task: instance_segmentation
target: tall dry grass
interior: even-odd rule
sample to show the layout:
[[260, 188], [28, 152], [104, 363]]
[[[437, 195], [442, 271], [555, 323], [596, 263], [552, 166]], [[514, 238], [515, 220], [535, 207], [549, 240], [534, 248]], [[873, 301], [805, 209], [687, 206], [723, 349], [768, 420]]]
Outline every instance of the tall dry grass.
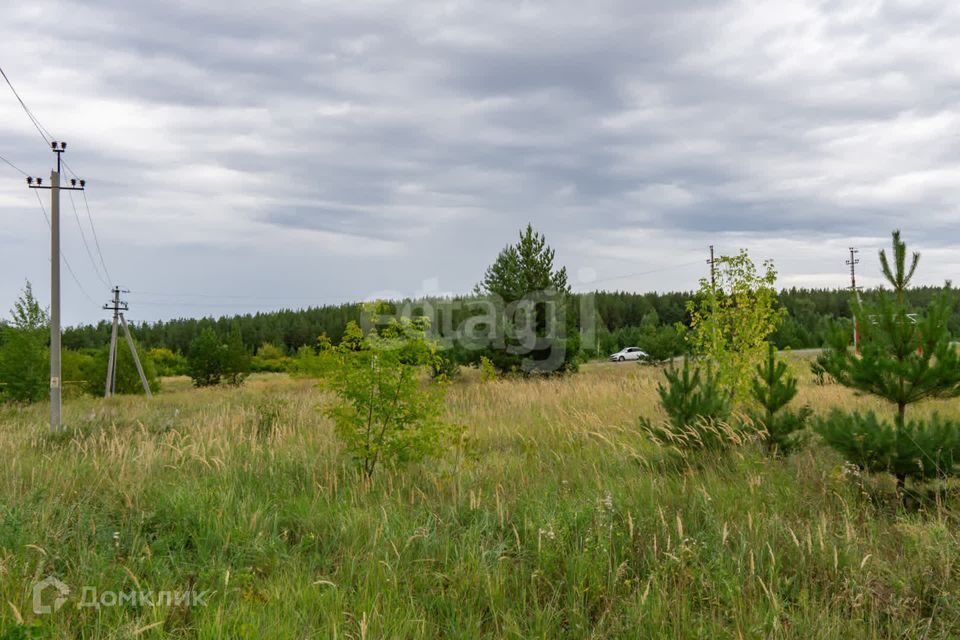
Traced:
[[[597, 364], [567, 378], [481, 382], [469, 373], [450, 389], [448, 418], [465, 426], [464, 438], [447, 457], [401, 471], [386, 470], [368, 482], [345, 460], [321, 407], [330, 399], [312, 383], [274, 375], [255, 376], [241, 389], [194, 390], [174, 379], [157, 398], [77, 399], [66, 405], [69, 434], [54, 438], [44, 431], [45, 407], [0, 409], [0, 591], [0, 639], [31, 628], [43, 638], [189, 637], [193, 638], [616, 637], [947, 638], [960, 634], [956, 496], [905, 510], [885, 481], [857, 476], [817, 443], [785, 461], [771, 460], [750, 442], [723, 455], [703, 453], [678, 460], [639, 432], [638, 417], [657, 415], [658, 369], [627, 364]], [[48, 573], [57, 575], [76, 590], [208, 590], [208, 606], [77, 607], [75, 596], [56, 614], [38, 617], [30, 611], [30, 586]], [[798, 361], [804, 381], [799, 400], [817, 408], [875, 406], [836, 386], [814, 387]], [[960, 402], [922, 406], [957, 414]]]

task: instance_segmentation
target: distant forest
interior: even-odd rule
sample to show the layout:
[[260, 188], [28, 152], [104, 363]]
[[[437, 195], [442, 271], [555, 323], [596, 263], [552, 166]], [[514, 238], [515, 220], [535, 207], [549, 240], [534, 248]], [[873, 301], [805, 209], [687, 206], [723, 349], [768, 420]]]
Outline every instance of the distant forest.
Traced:
[[[325, 334], [335, 343], [339, 342], [348, 321], [360, 321], [360, 303], [345, 304], [211, 318], [185, 319], [138, 323], [131, 327], [138, 341], [146, 348], [164, 347], [185, 355], [192, 340], [209, 326], [224, 340], [234, 327], [239, 327], [245, 345], [253, 354], [264, 344], [275, 345], [289, 354], [306, 345], [313, 345], [320, 334]], [[573, 316], [579, 316], [581, 297], [593, 295], [600, 323], [597, 344], [580, 346], [587, 352], [605, 354], [636, 343], [636, 335], [646, 327], [689, 323], [685, 303], [693, 297], [693, 292], [646, 293], [598, 292], [594, 294], [573, 294]], [[772, 337], [778, 348], [813, 348], [822, 346], [833, 327], [850, 320], [850, 292], [846, 290], [802, 289], [793, 288], [779, 292], [780, 304], [789, 311], [787, 319]], [[66, 329], [63, 338], [64, 346], [76, 350], [102, 347], [109, 342], [111, 325], [103, 321], [95, 325], [85, 325]], [[910, 303], [924, 308], [942, 288], [920, 287], [910, 291]], [[955, 307], [950, 323], [951, 331], [955, 336], [960, 328], [960, 307]], [[861, 295], [870, 296], [875, 292], [867, 291]], [[456, 300], [465, 301], [472, 298], [464, 297]]]

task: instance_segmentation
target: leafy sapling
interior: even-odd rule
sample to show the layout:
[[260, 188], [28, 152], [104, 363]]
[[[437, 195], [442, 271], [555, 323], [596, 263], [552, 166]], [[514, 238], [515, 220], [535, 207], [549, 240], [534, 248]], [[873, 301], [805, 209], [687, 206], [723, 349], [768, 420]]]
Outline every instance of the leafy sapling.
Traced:
[[428, 326], [425, 318], [391, 319], [364, 337], [353, 335], [336, 352], [335, 371], [326, 381], [339, 400], [326, 411], [334, 420], [336, 434], [345, 446], [347, 452], [366, 476], [371, 477], [378, 466], [398, 467], [440, 453], [453, 442], [454, 428], [443, 420], [444, 401], [446, 385], [437, 379], [430, 380], [429, 371], [436, 363], [436, 344], [425, 336]]

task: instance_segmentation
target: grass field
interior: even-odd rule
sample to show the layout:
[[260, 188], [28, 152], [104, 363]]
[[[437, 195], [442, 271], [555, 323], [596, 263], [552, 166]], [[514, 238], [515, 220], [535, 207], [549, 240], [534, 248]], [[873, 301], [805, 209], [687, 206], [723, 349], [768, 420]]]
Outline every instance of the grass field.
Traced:
[[[481, 383], [470, 371], [452, 387], [448, 400], [450, 418], [466, 427], [462, 445], [443, 459], [394, 473], [385, 470], [366, 483], [343, 457], [321, 408], [328, 399], [312, 382], [275, 375], [255, 376], [241, 389], [192, 390], [187, 380], [168, 380], [157, 398], [73, 399], [64, 407], [70, 433], [52, 438], [45, 430], [46, 406], [0, 409], [0, 638], [454, 638], [960, 638], [960, 549], [956, 495], [904, 509], [890, 480], [853, 477], [835, 455], [815, 442], [786, 461], [771, 460], [753, 443], [721, 456], [702, 454], [681, 463], [638, 433], [638, 416], [656, 414], [657, 369], [629, 364], [593, 364], [564, 379]], [[90, 592], [206, 592], [203, 604], [122, 601], [113, 606], [87, 606]], [[819, 410], [873, 404], [836, 386], [816, 387], [797, 365], [804, 382], [799, 400]], [[31, 586], [52, 573], [73, 590], [60, 610], [43, 616], [32, 612]], [[937, 407], [960, 417], [960, 400]]]

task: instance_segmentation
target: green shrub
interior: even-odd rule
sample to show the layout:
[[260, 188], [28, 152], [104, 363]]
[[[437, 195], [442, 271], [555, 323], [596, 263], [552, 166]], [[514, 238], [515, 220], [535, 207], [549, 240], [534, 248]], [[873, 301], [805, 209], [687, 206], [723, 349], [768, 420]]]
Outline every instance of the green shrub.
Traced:
[[157, 374], [164, 377], [173, 376], [188, 375], [189, 369], [187, 359], [183, 356], [165, 347], [159, 347], [148, 350], [146, 355], [154, 362], [157, 370]]
[[667, 415], [667, 421], [662, 425], [656, 425], [647, 417], [641, 418], [641, 428], [662, 443], [668, 443], [691, 449], [710, 449], [721, 448], [740, 439], [730, 425], [732, 393], [722, 388], [718, 378], [709, 365], [704, 372], [697, 366], [691, 367], [689, 360], [685, 359], [680, 369], [671, 367], [663, 371], [667, 382], [658, 384], [658, 392], [662, 408]]
[[433, 378], [447, 381], [452, 380], [459, 376], [460, 372], [460, 365], [457, 361], [451, 349], [439, 349], [438, 350], [431, 364], [431, 375]]
[[496, 368], [491, 360], [485, 356], [481, 356], [479, 362], [478, 366], [480, 374], [480, 380], [483, 382], [488, 382], [496, 380], [498, 376]]
[[360, 345], [355, 339], [337, 349], [333, 361], [336, 371], [325, 380], [338, 398], [338, 403], [326, 410], [335, 422], [335, 430], [349, 454], [369, 478], [380, 463], [394, 468], [439, 453], [451, 442], [452, 428], [442, 420], [444, 407], [445, 387], [442, 382], [423, 383], [423, 376], [435, 362], [436, 345], [425, 338], [426, 319], [392, 319], [389, 323], [365, 337]]
[[662, 325], [651, 329], [640, 337], [637, 342], [637, 346], [647, 354], [646, 358], [641, 361], [647, 363], [661, 363], [672, 359], [684, 353], [686, 348], [684, 328], [679, 328], [672, 325]]
[[11, 312], [13, 322], [9, 325], [0, 325], [0, 392], [3, 398], [9, 401], [28, 403], [37, 402], [48, 397], [50, 382], [49, 376], [48, 317], [33, 295], [31, 284], [27, 282], [21, 296], [16, 302]]
[[[131, 353], [125, 341], [121, 338], [117, 344], [115, 380], [115, 394], [144, 394], [144, 390]], [[85, 392], [95, 396], [100, 396], [104, 395], [109, 356], [109, 347], [104, 347], [94, 352], [93, 356], [81, 364], [81, 373]], [[160, 382], [156, 367], [149, 355], [140, 350], [142, 367], [152, 394], [160, 390]]]
[[[62, 349], [62, 376], [64, 397], [77, 397], [87, 392], [86, 372], [98, 355], [98, 350], [90, 350], [76, 351], [69, 349]], [[102, 394], [105, 380], [101, 380], [100, 394]]]
[[270, 343], [262, 343], [251, 360], [251, 370], [255, 372], [269, 372], [276, 373], [288, 371], [291, 361], [282, 348]]

